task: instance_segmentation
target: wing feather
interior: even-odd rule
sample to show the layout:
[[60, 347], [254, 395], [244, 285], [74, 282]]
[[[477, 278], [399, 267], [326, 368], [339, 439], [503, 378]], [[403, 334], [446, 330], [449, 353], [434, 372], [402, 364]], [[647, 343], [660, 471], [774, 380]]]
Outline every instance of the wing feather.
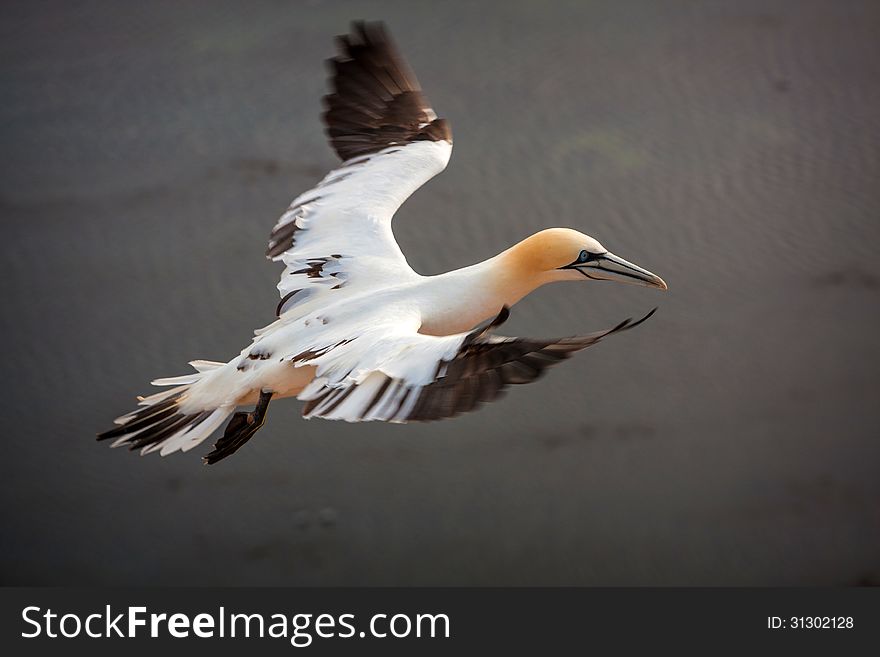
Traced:
[[[496, 320], [487, 327], [480, 327], [469, 333], [450, 336], [428, 336], [413, 332], [408, 335], [394, 334], [394, 327], [383, 327], [384, 338], [361, 344], [356, 339], [325, 352], [308, 363], [318, 366], [316, 380], [298, 397], [307, 401], [302, 416], [345, 420], [351, 422], [376, 420], [395, 422], [431, 421], [451, 417], [473, 410], [480, 404], [498, 399], [507, 385], [531, 383], [542, 376], [546, 370], [608, 336], [637, 326], [654, 314], [653, 310], [637, 322], [628, 319], [612, 328], [583, 336], [544, 340], [489, 335], [489, 330], [500, 323]], [[506, 308], [499, 317], [507, 317]]]
[[[438, 117], [426, 100], [418, 81], [380, 23], [354, 23], [352, 33], [338, 38], [340, 54], [330, 60], [332, 92], [324, 98], [324, 120], [329, 141], [344, 162], [312, 189], [297, 197], [276, 223], [269, 240], [266, 255], [287, 265], [278, 286], [283, 301], [278, 308], [279, 316], [308, 302], [309, 307], [328, 301], [325, 295], [334, 291], [333, 300], [347, 294], [401, 282], [415, 276], [394, 239], [390, 223], [395, 212], [413, 192], [446, 167], [451, 153], [452, 138], [448, 122]], [[314, 273], [316, 260], [335, 261]]]

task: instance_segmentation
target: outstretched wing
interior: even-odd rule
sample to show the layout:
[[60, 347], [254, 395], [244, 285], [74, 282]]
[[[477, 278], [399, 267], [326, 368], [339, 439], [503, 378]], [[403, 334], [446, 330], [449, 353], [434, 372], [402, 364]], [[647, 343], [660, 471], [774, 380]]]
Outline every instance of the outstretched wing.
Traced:
[[635, 327], [653, 314], [654, 310], [636, 323], [629, 319], [610, 329], [583, 336], [546, 340], [493, 336], [490, 330], [507, 319], [506, 307], [493, 322], [466, 334], [437, 337], [389, 328], [359, 345], [358, 338], [324, 351], [308, 363], [318, 367], [315, 379], [298, 397], [306, 402], [302, 416], [345, 420], [350, 422], [375, 420], [395, 422], [425, 421], [443, 419], [473, 410], [480, 403], [497, 399], [507, 385], [529, 383], [539, 378], [545, 370], [609, 335]]
[[392, 284], [415, 276], [394, 239], [390, 223], [395, 212], [414, 191], [445, 168], [451, 154], [452, 138], [448, 122], [438, 118], [427, 102], [416, 79], [381, 24], [354, 23], [352, 34], [339, 37], [340, 54], [329, 61], [332, 69], [332, 93], [325, 97], [326, 110], [323, 117], [331, 144], [344, 162], [342, 166], [330, 172], [317, 186], [296, 198], [274, 227], [267, 250], [269, 259], [283, 261], [286, 267], [278, 287], [282, 297], [278, 315], [307, 300], [332, 291]]

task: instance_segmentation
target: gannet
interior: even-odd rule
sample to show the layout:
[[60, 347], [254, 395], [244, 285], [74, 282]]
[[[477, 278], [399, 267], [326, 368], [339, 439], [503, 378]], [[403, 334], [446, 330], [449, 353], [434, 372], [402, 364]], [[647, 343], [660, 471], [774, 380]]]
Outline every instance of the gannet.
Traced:
[[[667, 290], [662, 278], [609, 252], [599, 241], [572, 228], [551, 228], [535, 234], [484, 262], [438, 275], [424, 277], [411, 269], [390, 228], [394, 213], [413, 192], [447, 167], [453, 145], [450, 124], [431, 109], [416, 79], [381, 23], [357, 22], [349, 35], [337, 37], [339, 54], [331, 60], [331, 93], [324, 97], [326, 134], [343, 163], [292, 202], [271, 231], [266, 256], [285, 265], [278, 287], [281, 297], [275, 322], [256, 331], [252, 343], [227, 363], [199, 360], [189, 363], [197, 372], [151, 382], [171, 389], [139, 398], [139, 409], [115, 419], [115, 427], [97, 436], [142, 453], [188, 451], [203, 442], [231, 416], [223, 435], [203, 461], [211, 465], [238, 450], [263, 425], [271, 398], [295, 397], [305, 402], [302, 416], [356, 422], [373, 420], [400, 423], [450, 418], [498, 397], [505, 385], [531, 383], [551, 366], [610, 335], [638, 325], [655, 311], [636, 322], [629, 319], [608, 330], [555, 340], [495, 336], [494, 331], [508, 316], [510, 307], [538, 287], [551, 282], [613, 280]], [[253, 412], [235, 410], [254, 403]]]

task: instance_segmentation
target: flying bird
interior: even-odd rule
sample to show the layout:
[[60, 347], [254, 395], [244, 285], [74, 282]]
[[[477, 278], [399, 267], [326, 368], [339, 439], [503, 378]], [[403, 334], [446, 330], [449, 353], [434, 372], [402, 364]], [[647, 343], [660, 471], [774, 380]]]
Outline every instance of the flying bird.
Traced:
[[[285, 265], [278, 287], [281, 297], [275, 322], [255, 332], [253, 342], [229, 362], [191, 361], [196, 373], [152, 381], [170, 389], [139, 399], [138, 409], [115, 420], [115, 426], [97, 437], [142, 453], [188, 451], [206, 440], [231, 416], [222, 436], [203, 460], [211, 465], [240, 449], [263, 425], [270, 399], [294, 397], [305, 402], [302, 416], [355, 422], [375, 420], [400, 423], [450, 418], [497, 398], [505, 386], [532, 382], [551, 366], [610, 335], [640, 324], [629, 319], [610, 329], [578, 337], [535, 339], [499, 336], [493, 332], [508, 316], [511, 305], [548, 282], [613, 280], [667, 290], [662, 278], [609, 252], [598, 240], [570, 228], [551, 228], [535, 234], [484, 262], [438, 275], [424, 277], [413, 271], [395, 240], [391, 225], [393, 214], [412, 193], [446, 168], [452, 149], [451, 125], [432, 110], [417, 80], [381, 24], [357, 22], [349, 35], [338, 37], [339, 54], [330, 60], [332, 92], [324, 98], [326, 133], [342, 164], [292, 202], [271, 231], [266, 256]], [[236, 411], [253, 404], [253, 411]]]

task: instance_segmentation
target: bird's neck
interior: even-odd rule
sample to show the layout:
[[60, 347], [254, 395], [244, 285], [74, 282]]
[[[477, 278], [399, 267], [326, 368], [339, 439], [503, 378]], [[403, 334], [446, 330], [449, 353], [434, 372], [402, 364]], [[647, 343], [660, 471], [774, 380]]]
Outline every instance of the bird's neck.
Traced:
[[525, 296], [544, 284], [557, 280], [556, 272], [547, 270], [541, 255], [541, 234], [539, 233], [518, 243], [494, 257], [479, 264], [487, 266], [487, 273], [498, 297], [504, 301], [504, 305], [511, 306]]
[[468, 331], [476, 325], [497, 315], [503, 306], [512, 306], [529, 293], [553, 279], [537, 273], [531, 268], [521, 243], [489, 259], [471, 266], [431, 277], [431, 310], [423, 313], [422, 333], [445, 335]]

